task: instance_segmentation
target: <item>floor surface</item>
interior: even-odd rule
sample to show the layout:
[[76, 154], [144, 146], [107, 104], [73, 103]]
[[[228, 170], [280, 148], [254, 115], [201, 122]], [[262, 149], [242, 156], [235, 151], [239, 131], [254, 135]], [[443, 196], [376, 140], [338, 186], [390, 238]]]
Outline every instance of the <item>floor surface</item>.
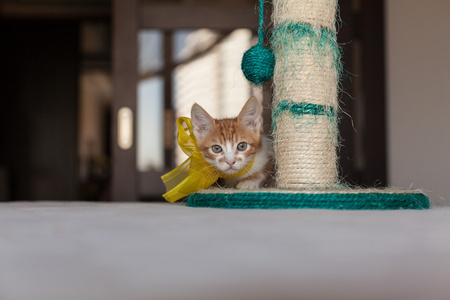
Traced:
[[172, 204], [152, 203], [123, 204], [79, 202], [13, 202], [0, 204], [0, 300], [45, 300], [182, 299], [450, 299], [450, 207], [433, 207], [427, 210], [368, 211], [300, 210], [233, 210], [186, 207]]

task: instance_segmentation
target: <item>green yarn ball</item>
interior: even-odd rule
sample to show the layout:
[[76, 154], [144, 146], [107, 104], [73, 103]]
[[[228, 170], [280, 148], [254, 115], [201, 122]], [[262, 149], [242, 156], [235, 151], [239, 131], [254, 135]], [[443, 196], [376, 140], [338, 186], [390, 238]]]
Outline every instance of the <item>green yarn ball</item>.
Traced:
[[255, 85], [259, 85], [269, 80], [273, 76], [275, 60], [275, 57], [272, 51], [268, 48], [260, 45], [257, 45], [252, 47], [244, 53], [241, 65], [241, 68], [246, 78]]

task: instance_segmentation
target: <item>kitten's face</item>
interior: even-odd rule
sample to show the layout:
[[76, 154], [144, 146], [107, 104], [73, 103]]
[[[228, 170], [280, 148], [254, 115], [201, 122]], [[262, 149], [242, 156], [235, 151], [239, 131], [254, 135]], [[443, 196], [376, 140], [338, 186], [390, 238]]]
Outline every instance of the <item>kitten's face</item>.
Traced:
[[244, 106], [238, 117], [234, 118], [218, 120], [214, 119], [202, 108], [195, 103], [191, 112], [191, 118], [198, 146], [205, 160], [222, 172], [231, 175], [237, 173], [253, 160], [257, 151], [261, 145], [260, 137], [261, 119], [261, 115], [262, 109], [260, 103], [252, 96]]

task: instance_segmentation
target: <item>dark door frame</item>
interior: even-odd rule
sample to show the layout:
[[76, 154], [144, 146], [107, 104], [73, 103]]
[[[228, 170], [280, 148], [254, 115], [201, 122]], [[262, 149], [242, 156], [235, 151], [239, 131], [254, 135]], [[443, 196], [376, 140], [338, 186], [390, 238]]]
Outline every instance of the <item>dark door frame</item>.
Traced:
[[360, 0], [359, 7], [355, 8], [353, 0], [339, 0], [342, 23], [338, 36], [338, 41], [343, 48], [344, 78], [341, 79], [343, 91], [340, 96], [343, 112], [340, 125], [340, 133], [343, 146], [340, 150], [340, 162], [341, 176], [346, 183], [353, 185], [385, 187], [388, 183], [387, 172], [386, 127], [386, 97], [385, 80], [384, 1]]

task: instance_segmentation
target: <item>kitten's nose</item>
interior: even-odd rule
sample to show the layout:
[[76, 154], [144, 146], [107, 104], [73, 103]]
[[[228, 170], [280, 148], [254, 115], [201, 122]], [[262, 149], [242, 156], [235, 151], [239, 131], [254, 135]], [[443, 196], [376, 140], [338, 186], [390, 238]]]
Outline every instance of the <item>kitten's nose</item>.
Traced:
[[237, 161], [234, 160], [230, 161], [227, 161], [227, 163], [231, 168], [235, 163]]

